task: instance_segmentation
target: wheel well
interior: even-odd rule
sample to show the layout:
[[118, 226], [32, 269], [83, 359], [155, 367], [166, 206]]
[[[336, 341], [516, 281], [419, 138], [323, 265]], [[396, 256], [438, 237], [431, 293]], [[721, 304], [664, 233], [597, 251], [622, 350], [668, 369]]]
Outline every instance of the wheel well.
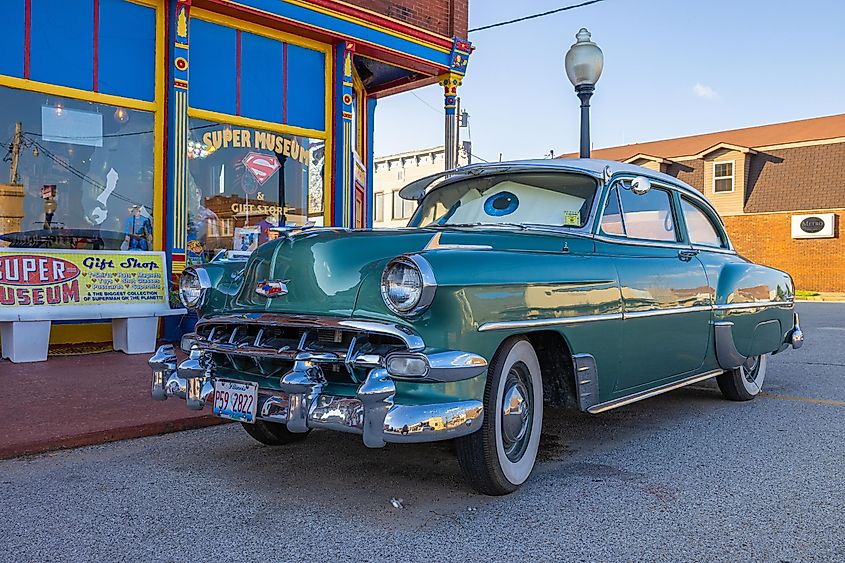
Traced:
[[540, 331], [525, 334], [535, 350], [539, 361], [543, 385], [544, 403], [554, 406], [578, 409], [572, 354], [564, 338], [560, 333], [552, 331]]

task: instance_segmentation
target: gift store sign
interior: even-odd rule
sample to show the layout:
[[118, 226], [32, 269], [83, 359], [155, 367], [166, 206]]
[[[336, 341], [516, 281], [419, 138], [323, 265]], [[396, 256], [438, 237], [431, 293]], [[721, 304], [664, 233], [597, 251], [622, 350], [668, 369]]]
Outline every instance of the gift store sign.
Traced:
[[40, 306], [62, 307], [82, 305], [115, 304], [123, 305], [157, 303], [167, 300], [167, 288], [165, 256], [159, 252], [129, 252], [56, 250], [42, 251], [23, 249], [0, 249], [0, 309], [11, 307]]

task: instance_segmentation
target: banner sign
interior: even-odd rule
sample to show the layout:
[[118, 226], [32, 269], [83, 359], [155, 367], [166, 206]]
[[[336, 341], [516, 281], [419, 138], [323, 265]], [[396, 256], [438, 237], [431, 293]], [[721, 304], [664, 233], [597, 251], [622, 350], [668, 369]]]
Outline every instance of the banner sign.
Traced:
[[134, 305], [166, 303], [168, 299], [167, 272], [164, 252], [118, 251], [43, 250], [33, 249], [1, 249], [0, 254], [0, 311], [11, 307], [34, 306], [63, 307], [85, 305]]

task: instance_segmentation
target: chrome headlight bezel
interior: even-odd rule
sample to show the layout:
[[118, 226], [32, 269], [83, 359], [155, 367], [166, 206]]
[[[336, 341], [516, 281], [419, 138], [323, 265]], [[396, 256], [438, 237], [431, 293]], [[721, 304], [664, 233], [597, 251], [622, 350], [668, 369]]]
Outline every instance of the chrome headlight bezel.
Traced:
[[192, 310], [197, 309], [203, 304], [207, 291], [211, 286], [210, 279], [205, 269], [201, 267], [191, 267], [183, 271], [180, 277], [179, 284], [179, 296], [182, 303], [185, 307]]
[[[423, 256], [416, 254], [400, 256], [389, 261], [382, 272], [380, 290], [385, 305], [394, 313], [403, 317], [412, 317], [420, 315], [428, 309], [434, 300], [437, 284], [432, 267]], [[393, 301], [389, 295], [387, 283], [389, 274], [397, 267], [411, 268], [415, 270], [421, 281], [420, 296], [414, 302], [406, 305], [400, 305]]]

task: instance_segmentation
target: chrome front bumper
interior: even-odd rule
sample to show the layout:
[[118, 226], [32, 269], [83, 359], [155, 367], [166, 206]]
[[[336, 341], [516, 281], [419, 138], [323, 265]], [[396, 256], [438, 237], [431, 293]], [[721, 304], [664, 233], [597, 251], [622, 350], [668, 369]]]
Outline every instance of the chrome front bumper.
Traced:
[[[384, 357], [374, 354], [356, 354], [352, 349], [344, 358], [313, 351], [298, 351], [293, 356], [293, 367], [279, 378], [279, 390], [260, 388], [256, 419], [263, 421], [284, 424], [292, 432], [305, 432], [311, 429], [320, 428], [360, 434], [366, 447], [381, 448], [388, 442], [403, 443], [438, 441], [466, 435], [479, 429], [483, 421], [483, 405], [481, 401], [471, 400], [419, 405], [397, 404], [395, 400], [397, 374], [388, 373], [389, 361], [395, 354]], [[185, 399], [189, 409], [201, 410], [214, 392], [215, 368], [210, 358], [212, 352], [219, 353], [219, 345], [190, 335], [185, 341], [191, 346], [190, 357], [177, 366], [173, 345], [162, 346], [149, 361], [152, 371], [152, 399], [161, 400], [176, 396]], [[478, 355], [461, 352], [443, 352], [427, 355], [418, 350], [404, 354], [410, 358], [421, 358], [428, 364], [426, 376], [401, 378], [431, 382], [456, 381], [478, 376], [486, 372], [488, 362]], [[339, 361], [347, 362], [350, 367], [367, 373], [353, 397], [331, 395], [323, 392], [327, 384], [322, 368]], [[249, 344], [236, 349], [224, 348], [225, 353], [236, 354], [243, 352], [268, 356], [275, 353]], [[237, 375], [218, 377], [227, 380], [237, 380]], [[284, 350], [279, 355], [290, 356], [292, 351]]]

